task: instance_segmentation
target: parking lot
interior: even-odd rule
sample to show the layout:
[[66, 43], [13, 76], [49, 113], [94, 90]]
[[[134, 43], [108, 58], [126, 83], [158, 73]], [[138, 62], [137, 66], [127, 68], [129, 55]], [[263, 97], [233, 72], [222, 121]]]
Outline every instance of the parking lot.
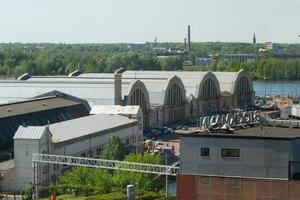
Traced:
[[179, 123], [173, 124], [159, 128], [156, 128], [144, 133], [144, 140], [146, 144], [147, 142], [147, 150], [150, 152], [159, 153], [163, 155], [168, 153], [168, 162], [169, 164], [173, 164], [179, 161], [180, 151], [180, 133], [183, 132], [188, 132], [193, 129], [197, 128], [197, 121], [194, 119], [191, 120]]

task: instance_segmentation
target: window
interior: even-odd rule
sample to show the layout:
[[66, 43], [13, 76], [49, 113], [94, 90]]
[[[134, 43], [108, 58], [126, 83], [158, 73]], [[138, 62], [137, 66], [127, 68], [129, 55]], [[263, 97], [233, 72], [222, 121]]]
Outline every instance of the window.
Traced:
[[93, 155], [93, 151], [91, 149], [89, 152], [89, 157], [91, 157], [92, 159]]
[[235, 149], [223, 148], [221, 151], [221, 156], [224, 157], [240, 157], [240, 149]]
[[43, 182], [43, 186], [48, 186], [49, 184], [48, 179], [44, 179]]
[[208, 148], [201, 148], [201, 156], [209, 156], [210, 154], [210, 149]]
[[58, 170], [59, 168], [59, 164], [54, 164], [54, 171]]
[[97, 155], [100, 155], [103, 149], [104, 148], [99, 147], [99, 149], [98, 147], [96, 151]]
[[51, 178], [51, 182], [55, 184], [56, 182], [56, 175], [52, 175]]
[[43, 174], [49, 173], [48, 172], [48, 166], [43, 166], [42, 169]]

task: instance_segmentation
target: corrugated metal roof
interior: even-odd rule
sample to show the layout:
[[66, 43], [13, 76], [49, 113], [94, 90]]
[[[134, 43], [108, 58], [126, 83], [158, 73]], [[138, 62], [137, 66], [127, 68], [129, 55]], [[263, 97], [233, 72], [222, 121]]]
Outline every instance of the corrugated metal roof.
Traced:
[[197, 88], [201, 83], [204, 79], [205, 75], [209, 73], [208, 71], [204, 72], [200, 71], [198, 72], [178, 71], [126, 71], [122, 74], [124, 78], [134, 78], [139, 79], [143, 81], [145, 81], [145, 79], [150, 79], [148, 80], [153, 81], [155, 79], [166, 79], [171, 77], [175, 75], [179, 77], [183, 83], [185, 87], [186, 91], [186, 95], [190, 95], [191, 94], [195, 97], [198, 93]]
[[20, 102], [16, 102], [2, 105], [0, 105], [0, 149], [11, 148], [13, 145], [13, 137], [20, 125], [25, 124], [29, 126], [37, 126], [46, 125], [49, 123], [55, 123], [88, 115], [90, 110], [85, 106], [77, 101], [78, 100], [65, 99], [61, 97], [57, 97], [49, 96], [51, 97], [46, 97], [28, 100]]
[[142, 111], [140, 110], [139, 106], [127, 106], [111, 105], [113, 106], [105, 105], [97, 105], [93, 106], [90, 112], [90, 114], [124, 114], [128, 115], [130, 114], [135, 115]]
[[214, 72], [214, 73], [219, 81], [221, 91], [224, 92], [228, 92], [233, 93], [234, 91], [234, 86], [236, 79], [238, 75], [238, 72]]
[[[56, 90], [69, 94], [73, 96], [87, 100], [91, 106], [99, 104], [106, 105], [114, 105], [114, 79], [110, 78], [104, 79], [82, 78], [74, 77], [34, 77], [23, 81], [0, 81], [0, 102], [3, 101], [5, 102], [10, 101], [18, 101], [23, 100]], [[129, 92], [130, 84], [135, 80], [132, 79], [128, 80], [123, 80], [122, 85], [123, 95], [127, 95]]]
[[49, 125], [49, 129], [52, 135], [52, 142], [57, 143], [65, 141], [95, 133], [106, 130], [124, 125], [139, 122], [135, 119], [130, 119], [126, 117], [120, 115], [98, 114], [75, 119], [62, 122]]
[[17, 130], [13, 139], [40, 139], [42, 137], [46, 130], [46, 126], [19, 126], [18, 130]]
[[42, 111], [54, 109], [58, 108], [71, 106], [75, 105], [79, 105], [80, 103], [73, 101], [61, 98], [58, 98], [54, 96], [48, 96], [50, 97], [46, 97], [33, 99], [22, 101], [12, 102], [4, 104], [0, 104], [0, 118], [3, 118], [12, 116], [25, 114]]

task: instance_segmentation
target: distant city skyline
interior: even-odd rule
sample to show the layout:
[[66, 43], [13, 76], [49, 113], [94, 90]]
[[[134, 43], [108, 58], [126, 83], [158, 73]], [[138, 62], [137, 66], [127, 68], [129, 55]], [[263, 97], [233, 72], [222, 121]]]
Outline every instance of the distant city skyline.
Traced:
[[269, 42], [288, 43], [300, 43], [300, 28], [299, 24], [300, 18], [300, 0], [227, 0], [212, 0], [208, 1], [200, 0], [153, 0], [149, 1], [141, 0], [106, 0], [42, 0], [12, 0], [10, 1], [1, 1], [0, 5], [1, 9], [0, 16], [1, 20], [0, 33], [0, 42], [40, 42], [63, 43], [128, 43], [152, 41], [157, 37], [157, 42], [183, 42], [187, 35], [187, 26], [191, 24], [191, 42], [217, 41], [226, 42], [246, 42], [251, 43], [255, 32], [257, 43]]

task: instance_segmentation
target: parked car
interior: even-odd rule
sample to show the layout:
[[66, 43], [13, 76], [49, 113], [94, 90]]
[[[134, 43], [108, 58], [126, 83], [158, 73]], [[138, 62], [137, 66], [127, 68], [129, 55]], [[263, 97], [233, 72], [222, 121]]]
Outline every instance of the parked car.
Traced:
[[174, 131], [174, 129], [173, 128], [169, 128], [167, 129], [168, 133], [173, 133]]
[[150, 139], [154, 137], [153, 136], [151, 132], [146, 132], [142, 135], [144, 136], [144, 140]]
[[158, 129], [153, 129], [150, 131], [153, 136], [153, 137], [157, 137], [161, 135], [162, 133], [162, 131]]

